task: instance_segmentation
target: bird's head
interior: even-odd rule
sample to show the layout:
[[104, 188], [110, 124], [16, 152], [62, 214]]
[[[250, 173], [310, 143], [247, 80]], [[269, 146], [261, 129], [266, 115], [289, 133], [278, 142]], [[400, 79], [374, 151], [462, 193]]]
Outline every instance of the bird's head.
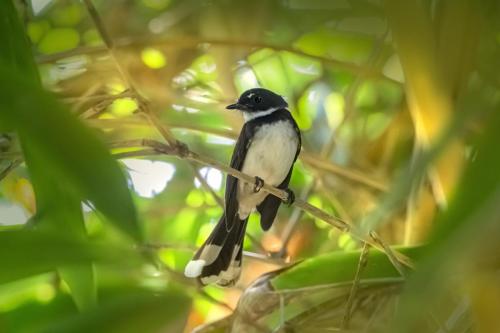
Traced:
[[246, 119], [252, 118], [258, 114], [266, 113], [270, 113], [276, 110], [286, 108], [289, 106], [283, 97], [269, 90], [261, 88], [253, 88], [242, 93], [237, 103], [227, 106], [226, 109], [234, 109], [241, 110], [244, 114]]

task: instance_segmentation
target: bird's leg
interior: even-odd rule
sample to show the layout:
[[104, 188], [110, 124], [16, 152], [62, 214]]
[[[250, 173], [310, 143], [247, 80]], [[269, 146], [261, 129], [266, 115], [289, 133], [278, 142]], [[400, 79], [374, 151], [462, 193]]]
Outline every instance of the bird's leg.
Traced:
[[264, 185], [264, 180], [261, 178], [257, 176], [255, 176], [255, 178], [254, 189], [253, 189], [255, 193], [258, 193]]
[[288, 194], [288, 196], [286, 200], [283, 200], [283, 204], [284, 203], [289, 206], [290, 206], [294, 203], [295, 199], [295, 195], [293, 191], [288, 188], [283, 190]]

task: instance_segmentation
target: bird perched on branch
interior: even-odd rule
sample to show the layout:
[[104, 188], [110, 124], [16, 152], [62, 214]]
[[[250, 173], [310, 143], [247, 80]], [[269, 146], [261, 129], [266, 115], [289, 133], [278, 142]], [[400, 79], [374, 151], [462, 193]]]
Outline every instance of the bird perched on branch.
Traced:
[[254, 184], [246, 183], [230, 175], [226, 178], [225, 208], [224, 213], [208, 238], [185, 268], [185, 276], [199, 279], [202, 284], [216, 283], [222, 286], [231, 286], [238, 280], [241, 270], [244, 235], [250, 213], [256, 210], [260, 213], [260, 224], [263, 230], [267, 230], [271, 227], [281, 203], [280, 199], [261, 190], [264, 183], [275, 186], [288, 192], [287, 204], [293, 203], [295, 197], [292, 191], [288, 189], [293, 167], [301, 148], [301, 136], [297, 125], [287, 108], [288, 104], [281, 96], [263, 88], [254, 88], [243, 93], [235, 104], [229, 105], [226, 109], [242, 111], [245, 122], [235, 146], [230, 166], [256, 178]]

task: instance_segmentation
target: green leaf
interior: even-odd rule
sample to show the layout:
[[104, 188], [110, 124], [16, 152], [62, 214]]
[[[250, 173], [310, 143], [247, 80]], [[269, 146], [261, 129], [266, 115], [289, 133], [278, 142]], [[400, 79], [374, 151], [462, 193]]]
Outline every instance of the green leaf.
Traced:
[[321, 28], [316, 31], [307, 33], [303, 35], [294, 43], [294, 47], [309, 54], [313, 55], [331, 57], [343, 61], [360, 63], [366, 60], [370, 52], [373, 43], [371, 39], [366, 35], [336, 31], [332, 29]]
[[28, 38], [24, 31], [22, 24], [18, 17], [18, 15], [11, 1], [0, 1], [0, 31], [2, 32], [0, 35], [0, 45], [2, 45], [2, 50], [0, 53], [0, 64], [20, 74], [24, 77], [32, 79], [33, 78], [38, 79], [38, 73], [37, 68], [32, 56]]
[[[38, 73], [25, 35], [12, 3], [8, 1], [0, 4], [4, 18], [0, 22], [1, 31], [10, 32], [0, 37], [1, 45], [8, 45], [7, 52], [2, 52], [0, 66], [13, 69], [13, 73], [9, 73], [0, 84], [0, 89], [10, 85], [7, 78], [23, 77], [26, 86], [11, 87], [12, 95], [4, 95], [3, 99], [8, 102], [0, 109], [0, 116], [16, 129], [21, 140], [37, 199], [38, 227], [49, 229], [80, 239], [86, 238], [86, 233], [81, 208], [81, 196], [90, 199], [121, 227], [135, 238], [140, 239], [134, 208], [123, 178], [117, 166], [103, 146], [93, 135], [73, 118], [52, 99], [41, 91]], [[61, 276], [66, 282], [78, 307], [82, 309], [96, 305], [97, 296], [93, 265], [90, 260], [78, 263], [72, 262], [68, 265], [57, 266]], [[54, 29], [44, 36], [40, 43], [40, 49], [49, 53], [74, 47], [80, 42], [77, 32], [69, 29]], [[52, 138], [64, 143], [67, 138], [74, 151], [82, 148], [90, 152], [89, 158], [98, 158], [104, 168], [104, 172], [93, 170], [88, 164], [80, 164], [84, 169], [77, 170], [70, 160], [60, 154], [65, 152], [59, 151], [61, 144], [54, 141], [44, 140], [54, 134]], [[118, 186], [118, 193], [109, 192], [109, 198], [103, 197], [101, 193], [107, 193], [107, 188], [91, 187], [94, 180], [105, 186]], [[37, 104], [35, 100], [23, 100], [26, 94], [36, 94], [42, 99], [47, 98], [46, 108]], [[120, 203], [110, 201], [116, 194], [125, 206], [125, 216], [113, 216], [112, 210], [121, 211]], [[79, 187], [82, 194], [75, 193], [72, 186], [67, 186], [65, 178]], [[25, 125], [34, 122], [39, 126], [38, 131]], [[64, 129], [69, 124], [72, 131], [64, 133]], [[96, 179], [91, 179], [89, 171], [97, 175]], [[58, 161], [54, 159], [54, 155], [64, 157]], [[64, 117], [70, 122], [62, 122]], [[92, 156], [96, 151], [99, 156]], [[105, 183], [111, 178], [111, 183]], [[46, 149], [52, 150], [51, 154]]]
[[[60, 180], [48, 174], [45, 161], [46, 157], [42, 154], [38, 154], [36, 149], [31, 149], [31, 137], [25, 133], [20, 134], [35, 191], [37, 196], [37, 213], [44, 212], [45, 218], [39, 220], [45, 222], [43, 227], [48, 227], [68, 235], [74, 235], [82, 239], [86, 234], [81, 208], [81, 201], [79, 197], [63, 186], [61, 186]], [[38, 87], [39, 81], [30, 49], [26, 42], [24, 33], [10, 1], [3, 3], [5, 19], [3, 23], [5, 28], [10, 28], [12, 34], [6, 37], [11, 45], [16, 45], [11, 50], [12, 58], [3, 58], [6, 68], [18, 62], [21, 68], [27, 68], [32, 70], [24, 73], [27, 80], [33, 81]], [[97, 301], [94, 274], [91, 261], [75, 265], [60, 267], [59, 272], [68, 285], [75, 301], [79, 308], [83, 308], [95, 305]]]
[[47, 176], [56, 178], [62, 176], [78, 189], [83, 197], [93, 202], [97, 209], [103, 212], [118, 227], [138, 241], [142, 238], [134, 206], [123, 174], [117, 163], [113, 160], [105, 146], [90, 129], [84, 126], [49, 94], [44, 92], [37, 86], [28, 82], [5, 68], [0, 68], [0, 119], [7, 121], [15, 127], [23, 139], [29, 140], [31, 150], [37, 152], [45, 161]]
[[[301, 288], [326, 284], [339, 284], [351, 282], [355, 276], [360, 256], [361, 250], [347, 252], [341, 251], [330, 253], [307, 259], [302, 262], [278, 275], [272, 279], [272, 284], [277, 290]], [[378, 250], [371, 249], [368, 254], [367, 264], [360, 277], [361, 280], [371, 280], [378, 279], [387, 281], [390, 280], [401, 279], [401, 276], [389, 260], [386, 254]], [[422, 247], [401, 247], [397, 250], [415, 261], [419, 256], [422, 251]]]
[[58, 270], [60, 276], [67, 284], [71, 292], [71, 294], [79, 310], [83, 310], [97, 306], [97, 288], [94, 268], [92, 263], [84, 263], [80, 265], [72, 265], [60, 267]]
[[38, 274], [54, 271], [58, 267], [86, 264], [91, 261], [96, 261], [106, 263], [131, 265], [140, 261], [137, 254], [131, 250], [105, 243], [90, 241], [80, 240], [53, 232], [29, 230], [12, 230], [0, 232], [0, 278], [0, 283], [4, 283]]
[[41, 53], [50, 54], [65, 51], [74, 48], [78, 45], [80, 41], [80, 37], [77, 31], [73, 29], [69, 28], [56, 28], [52, 29], [47, 33], [44, 36], [40, 41], [38, 47]]
[[113, 299], [99, 307], [72, 317], [66, 320], [62, 320], [55, 323], [43, 331], [52, 333], [63, 332], [83, 333], [90, 332], [124, 333], [147, 332], [180, 332], [184, 326], [190, 303], [189, 298], [179, 291], [171, 289], [165, 292], [158, 293], [144, 292], [145, 291], [130, 293]]
[[[59, 233], [79, 239], [85, 240], [87, 234], [85, 228], [80, 199], [71, 188], [65, 188], [54, 177], [47, 177], [46, 168], [46, 162], [43, 156], [39, 155], [36, 150], [25, 144], [25, 153], [30, 169], [31, 177], [34, 187], [37, 199], [37, 207], [38, 215], [35, 221], [35, 227]], [[58, 269], [61, 277], [68, 285], [72, 295], [79, 309], [83, 309], [97, 304], [97, 291], [92, 262], [88, 262], [77, 265], [63, 266]]]
[[84, 126], [67, 110], [50, 95], [42, 91], [39, 85], [38, 74], [30, 49], [28, 41], [11, 1], [1, 1], [0, 7], [3, 19], [0, 20], [0, 45], [8, 45], [0, 55], [0, 120], [8, 123], [16, 129], [24, 142], [28, 142], [30, 148], [48, 163], [42, 167], [47, 170], [45, 176], [61, 182], [58, 177], [62, 176], [79, 189], [84, 199], [88, 199], [121, 229], [137, 240], [142, 238], [134, 206], [123, 175], [117, 163], [112, 158], [104, 145], [91, 130]]
[[58, 8], [54, 8], [51, 12], [51, 19], [54, 24], [58, 26], [74, 26], [78, 24], [82, 19], [85, 15], [85, 10], [82, 3], [78, 2], [74, 3], [71, 3], [66, 6], [59, 6]]

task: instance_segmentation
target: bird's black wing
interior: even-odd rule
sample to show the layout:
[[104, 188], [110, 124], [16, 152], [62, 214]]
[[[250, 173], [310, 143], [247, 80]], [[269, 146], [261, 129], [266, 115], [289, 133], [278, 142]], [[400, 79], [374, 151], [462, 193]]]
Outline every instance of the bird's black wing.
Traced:
[[[251, 140], [258, 126], [250, 122], [246, 122], [241, 131], [235, 146], [231, 160], [230, 166], [235, 169], [241, 171], [249, 147], [251, 143]], [[236, 221], [239, 204], [237, 198], [238, 179], [230, 175], [228, 175], [226, 179], [225, 204], [225, 213], [226, 229], [229, 230], [233, 227], [235, 221]]]
[[[266, 231], [270, 228], [273, 223], [277, 213], [279, 207], [281, 203], [281, 199], [273, 195], [269, 194], [260, 205], [257, 206], [257, 209], [261, 216], [260, 222], [262, 230]], [[283, 181], [277, 188], [283, 189], [287, 189], [290, 181], [293, 168], [293, 164], [294, 164], [300, 152], [301, 148], [301, 136], [299, 128], [295, 122], [292, 117], [293, 125], [298, 137], [298, 141], [297, 150], [295, 155], [294, 160], [286, 177]]]

